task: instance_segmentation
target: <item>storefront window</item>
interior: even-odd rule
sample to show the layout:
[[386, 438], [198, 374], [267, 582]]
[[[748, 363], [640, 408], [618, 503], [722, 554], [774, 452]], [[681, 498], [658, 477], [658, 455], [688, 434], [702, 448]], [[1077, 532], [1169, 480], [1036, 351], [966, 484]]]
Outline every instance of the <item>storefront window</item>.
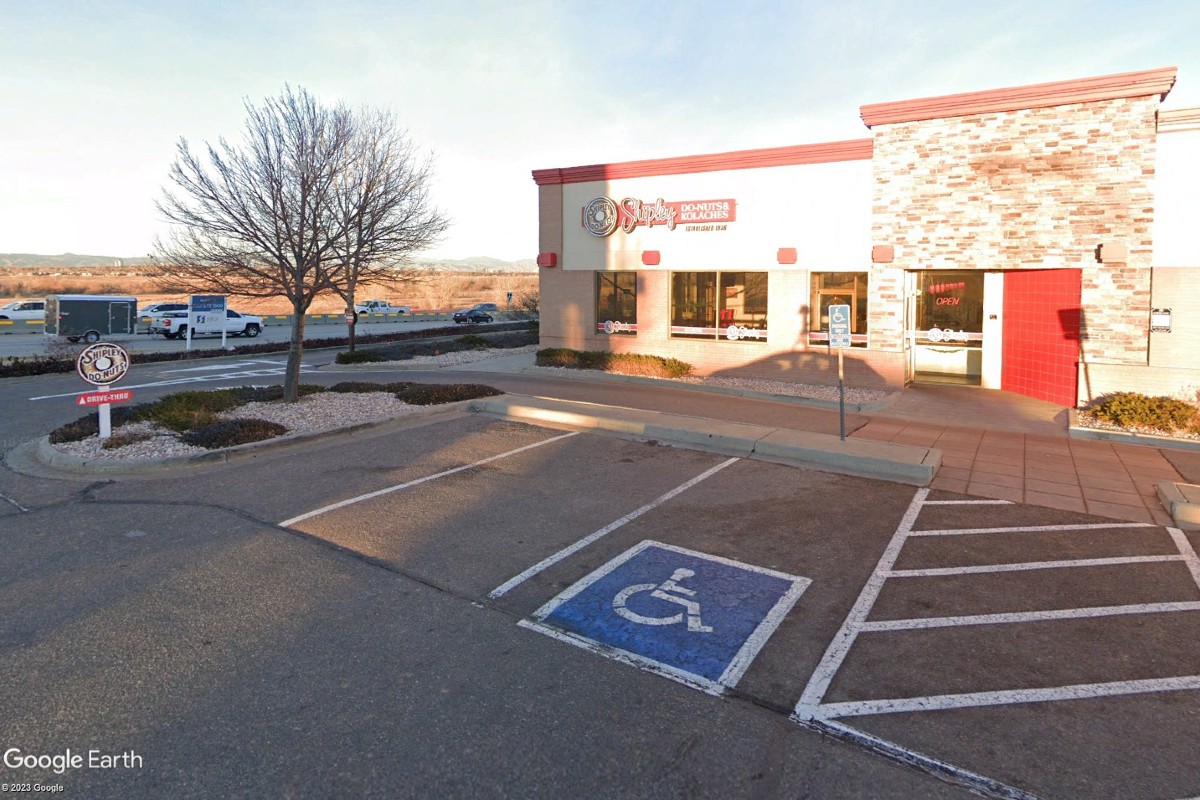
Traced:
[[868, 272], [830, 272], [812, 274], [812, 318], [809, 325], [809, 343], [823, 343], [828, 341], [829, 306], [842, 304], [851, 306], [851, 347], [866, 347], [868, 342], [867, 335], [868, 303]]
[[979, 343], [982, 339], [984, 274], [980, 272], [923, 272], [918, 275], [918, 292], [915, 311], [915, 329], [921, 334], [937, 331], [931, 338], [935, 341], [940, 341], [939, 334], [949, 341], [955, 340]]
[[683, 272], [672, 274], [670, 335], [679, 338], [719, 339], [727, 341], [766, 341], [767, 330], [768, 273], [764, 272]]
[[637, 272], [598, 272], [596, 276], [596, 320], [597, 332], [618, 335], [637, 335]]

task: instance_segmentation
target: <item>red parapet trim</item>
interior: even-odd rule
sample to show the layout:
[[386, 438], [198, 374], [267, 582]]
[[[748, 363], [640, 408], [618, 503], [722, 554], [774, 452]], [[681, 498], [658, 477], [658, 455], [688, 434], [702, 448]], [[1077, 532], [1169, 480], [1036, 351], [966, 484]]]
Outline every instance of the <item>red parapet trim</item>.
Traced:
[[1070, 104], [1155, 95], [1165, 98], [1176, 80], [1177, 67], [1165, 67], [1151, 70], [1007, 88], [866, 105], [860, 106], [860, 114], [867, 127], [887, 124], [1047, 107]]
[[777, 262], [780, 264], [787, 264], [789, 265], [797, 263], [798, 256], [796, 248], [779, 248], [777, 251]]
[[661, 255], [660, 251], [643, 251], [641, 255], [642, 264], [649, 266], [656, 266], [661, 264]]
[[534, 170], [532, 176], [537, 185], [548, 185], [730, 170], [826, 163], [872, 159], [873, 143], [871, 139], [859, 139], [842, 141], [700, 155], [562, 168]]
[[537, 265], [540, 267], [552, 268], [557, 266], [557, 254], [553, 252], [549, 252], [547, 253], [539, 253], [537, 257]]

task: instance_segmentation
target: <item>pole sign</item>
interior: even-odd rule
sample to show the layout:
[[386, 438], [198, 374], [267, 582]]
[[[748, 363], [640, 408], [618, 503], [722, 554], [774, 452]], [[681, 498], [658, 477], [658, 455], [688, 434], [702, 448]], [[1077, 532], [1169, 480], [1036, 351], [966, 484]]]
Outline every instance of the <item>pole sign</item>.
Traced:
[[189, 297], [189, 329], [196, 333], [221, 333], [225, 330], [226, 307], [226, 296], [198, 295]]
[[98, 416], [99, 438], [103, 440], [111, 436], [111, 424], [110, 403], [128, 401], [132, 396], [130, 390], [109, 391], [110, 385], [122, 379], [127, 374], [130, 364], [129, 354], [118, 345], [110, 343], [98, 343], [86, 347], [79, 355], [76, 362], [76, 370], [82, 379], [98, 387], [102, 391], [85, 393], [78, 398], [77, 404], [81, 406], [98, 405]]
[[831, 348], [846, 348], [851, 346], [850, 306], [846, 304], [828, 306], [829, 320], [829, 343]]

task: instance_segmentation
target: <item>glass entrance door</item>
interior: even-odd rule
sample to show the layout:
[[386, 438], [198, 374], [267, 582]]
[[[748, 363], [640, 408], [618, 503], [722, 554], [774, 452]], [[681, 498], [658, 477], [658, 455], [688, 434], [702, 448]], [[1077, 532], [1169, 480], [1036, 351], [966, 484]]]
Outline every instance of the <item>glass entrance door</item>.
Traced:
[[908, 308], [907, 336], [909, 347], [911, 376], [914, 381], [980, 385], [983, 370], [984, 318], [984, 273], [980, 271], [922, 271], [915, 274], [915, 284]]

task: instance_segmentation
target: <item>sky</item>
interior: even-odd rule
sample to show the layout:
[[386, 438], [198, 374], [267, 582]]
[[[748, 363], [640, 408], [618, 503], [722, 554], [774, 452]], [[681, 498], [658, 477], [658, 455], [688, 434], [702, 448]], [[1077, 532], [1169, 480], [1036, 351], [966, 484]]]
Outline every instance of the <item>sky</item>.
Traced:
[[537, 254], [537, 194], [531, 170], [869, 137], [858, 113], [865, 104], [1175, 66], [1179, 77], [1163, 108], [1200, 107], [1200, 2], [1189, 0], [989, 2], [863, 0], [605, 3], [541, 0], [411, 2], [374, 0], [185, 0], [121, 1], [0, 0], [0, 253], [146, 256], [169, 228], [155, 209], [181, 138], [195, 148], [222, 138], [240, 142], [248, 103], [258, 105], [288, 85], [305, 88], [323, 102], [389, 110], [417, 145], [435, 158], [433, 200], [453, 222], [442, 242], [425, 257], [531, 259]]

